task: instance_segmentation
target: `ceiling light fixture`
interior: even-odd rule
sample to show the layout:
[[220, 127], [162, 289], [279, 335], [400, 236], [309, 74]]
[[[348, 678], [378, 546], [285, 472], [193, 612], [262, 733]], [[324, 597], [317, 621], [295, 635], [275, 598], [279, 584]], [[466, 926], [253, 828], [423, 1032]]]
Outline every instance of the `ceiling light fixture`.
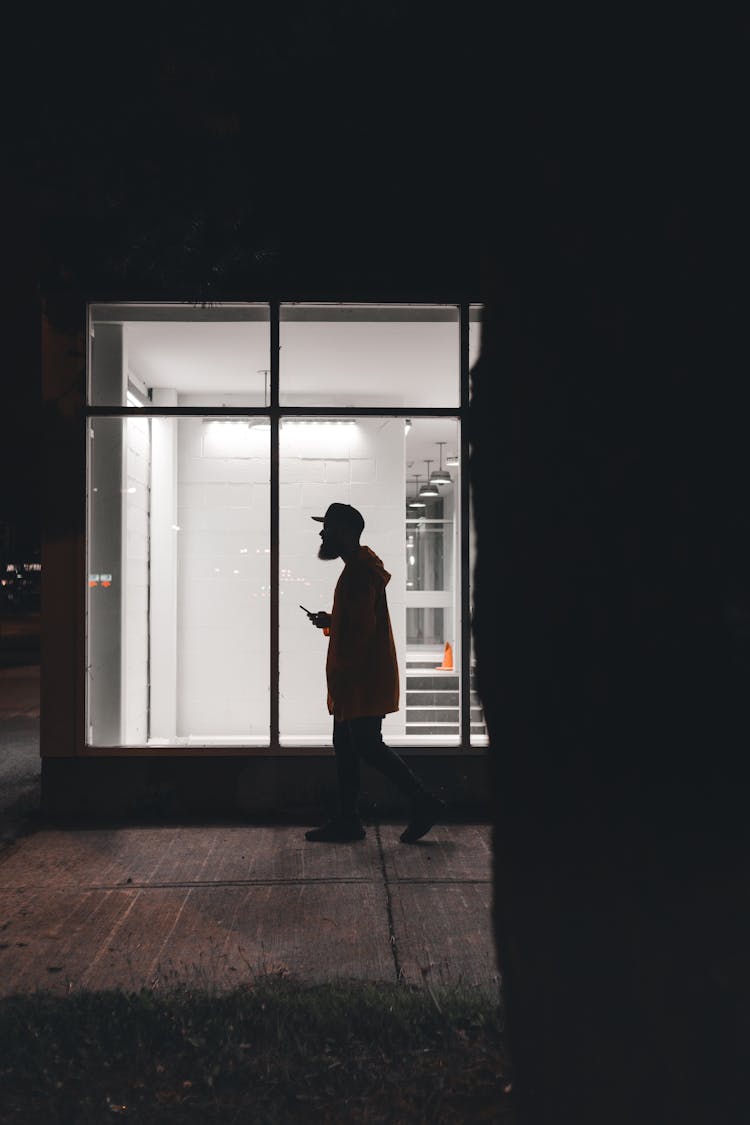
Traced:
[[442, 468], [442, 447], [447, 443], [443, 441], [435, 443], [440, 447], [440, 466], [438, 470], [433, 471], [429, 478], [431, 485], [448, 484], [452, 483], [451, 474]]
[[425, 502], [420, 499], [418, 490], [419, 488], [419, 476], [417, 475], [414, 479], [417, 490], [417, 494], [412, 500], [408, 501], [408, 507], [412, 509], [421, 509], [426, 507]]
[[420, 489], [418, 494], [420, 499], [429, 499], [438, 497], [440, 495], [437, 488], [430, 480], [430, 466], [432, 462], [430, 460], [426, 460], [425, 462], [427, 466], [427, 481], [424, 486]]
[[[249, 428], [264, 431], [270, 430], [271, 426], [270, 418], [263, 416], [231, 415], [233, 416], [206, 416], [201, 419], [203, 425], [230, 425], [245, 426]], [[326, 418], [320, 419], [295, 417], [281, 419], [281, 427], [294, 426], [317, 427], [340, 427], [351, 428], [357, 425], [356, 420], [348, 418]]]
[[308, 427], [312, 426], [335, 427], [351, 427], [356, 425], [355, 419], [339, 418], [324, 418], [320, 419], [312, 418], [294, 417], [282, 419], [281, 425], [285, 427], [290, 426], [303, 426]]

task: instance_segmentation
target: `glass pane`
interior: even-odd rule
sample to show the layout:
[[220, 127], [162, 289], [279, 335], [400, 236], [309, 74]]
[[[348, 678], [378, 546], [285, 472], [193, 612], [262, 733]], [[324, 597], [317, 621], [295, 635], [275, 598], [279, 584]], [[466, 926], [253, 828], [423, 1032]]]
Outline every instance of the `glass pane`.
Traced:
[[280, 316], [280, 401], [282, 405], [308, 406], [399, 406], [454, 407], [459, 403], [460, 352], [458, 306], [334, 305], [282, 305]]
[[419, 418], [411, 421], [405, 440], [405, 480], [406, 490], [405, 529], [406, 580], [405, 741], [412, 744], [457, 745], [460, 739], [460, 647], [461, 643], [460, 596], [460, 423], [455, 419]]
[[89, 307], [90, 357], [89, 403], [106, 406], [265, 406], [269, 404], [270, 342], [270, 314], [268, 305], [223, 305], [204, 309], [183, 305], [102, 305]]
[[[458, 422], [453, 419], [420, 419], [407, 426], [405, 418], [357, 417], [348, 420], [284, 419], [280, 436], [280, 568], [280, 733], [282, 745], [331, 744], [332, 721], [327, 712], [325, 666], [327, 638], [310, 624], [300, 605], [314, 612], [331, 609], [334, 589], [343, 565], [340, 559], [325, 561], [318, 559], [320, 525], [310, 520], [334, 502], [350, 503], [361, 512], [366, 524], [360, 540], [377, 554], [390, 574], [387, 596], [400, 670], [400, 710], [384, 719], [384, 739], [394, 745], [457, 745], [459, 741], [459, 577], [456, 566], [459, 523], [454, 506], [460, 493], [456, 468], [417, 514], [404, 504], [413, 494], [412, 473], [422, 456], [438, 464], [436, 441], [458, 448]], [[419, 588], [409, 574], [419, 558]]]
[[269, 663], [270, 625], [269, 572], [269, 501], [270, 431], [246, 419], [233, 422], [196, 418], [93, 418], [89, 425], [88, 496], [89, 581], [87, 627], [87, 682], [88, 742], [92, 745], [200, 746], [269, 744]]
[[[443, 590], [445, 585], [445, 575], [452, 570], [453, 560], [453, 535], [446, 535], [445, 530], [451, 521], [433, 516], [410, 519], [407, 512], [406, 539], [407, 573], [407, 590]], [[438, 500], [433, 504], [432, 512], [442, 511], [444, 505]]]
[[409, 607], [406, 611], [407, 633], [407, 645], [413, 648], [426, 645], [442, 648], [445, 634], [445, 611], [441, 608], [423, 608]]
[[[320, 524], [312, 521], [311, 516], [324, 514], [330, 502], [352, 503], [362, 513], [366, 525], [360, 540], [378, 555], [391, 576], [386, 593], [401, 668], [405, 646], [403, 528], [404, 419], [379, 417], [346, 419], [283, 419], [280, 437], [280, 732], [283, 745], [331, 744], [332, 721], [327, 712], [325, 666], [327, 638], [311, 624], [298, 605], [302, 604], [312, 611], [331, 610], [334, 588], [342, 568], [341, 560], [321, 561], [318, 557]], [[384, 737], [403, 730], [403, 712], [388, 716], [383, 725]]]

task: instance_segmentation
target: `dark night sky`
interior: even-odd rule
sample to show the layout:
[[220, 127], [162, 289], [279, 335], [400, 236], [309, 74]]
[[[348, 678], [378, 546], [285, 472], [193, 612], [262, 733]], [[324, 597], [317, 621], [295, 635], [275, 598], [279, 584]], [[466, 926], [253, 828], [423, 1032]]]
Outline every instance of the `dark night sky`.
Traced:
[[[562, 214], [568, 204], [607, 240], [673, 191], [693, 200], [731, 133], [734, 67], [747, 31], [742, 24], [707, 27], [694, 16], [638, 24], [632, 16], [503, 15], [488, 23], [489, 6], [400, 3], [361, 7], [329, 0], [318, 5], [266, 5], [229, 19], [198, 3], [181, 5], [179, 23], [158, 3], [108, 26], [98, 10], [72, 17], [60, 7], [20, 15], [6, 104], [14, 106], [5, 136], [11, 171], [3, 294], [5, 403], [2, 418], [0, 519], [12, 519], [31, 546], [37, 540], [40, 460], [38, 294], [63, 271], [80, 289], [99, 288], [109, 274], [122, 295], [139, 296], [154, 281], [153, 258], [167, 262], [163, 296], [192, 297], [220, 258], [225, 268], [233, 242], [247, 252], [240, 265], [226, 266], [228, 297], [278, 284], [287, 290], [314, 288], [339, 298], [359, 289], [399, 297], [407, 290], [477, 294], [490, 214], [517, 245], [551, 223], [550, 199]], [[184, 253], [197, 215], [200, 245]], [[714, 79], [720, 70], [726, 91], [717, 97]], [[174, 293], [176, 277], [184, 282], [184, 293]]]
[[[0, 519], [16, 523], [21, 544], [32, 547], [38, 538], [40, 439], [39, 292], [65, 275], [68, 286], [103, 292], [108, 280], [125, 296], [143, 296], [153, 284], [152, 258], [167, 260], [168, 280], [155, 288], [166, 298], [192, 298], [212, 272], [211, 239], [224, 254], [235, 224], [246, 262], [228, 280], [224, 296], [264, 295], [278, 278], [340, 295], [363, 283], [388, 295], [416, 271], [433, 286], [455, 286], [456, 262], [467, 250], [456, 247], [455, 221], [467, 159], [459, 108], [467, 98], [456, 89], [469, 37], [453, 39], [441, 10], [383, 4], [375, 14], [332, 2], [246, 9], [244, 19], [218, 17], [203, 5], [182, 4], [178, 22], [158, 3], [108, 26], [99, 9], [76, 17], [51, 5], [34, 16], [17, 13], [16, 52], [5, 77], [12, 106], [6, 137], [11, 221], [5, 231], [4, 364], [5, 399], [0, 460]], [[194, 221], [206, 228], [190, 261], [178, 248], [193, 235]], [[257, 264], [254, 249], [271, 252]], [[121, 265], [132, 252], [133, 266]]]

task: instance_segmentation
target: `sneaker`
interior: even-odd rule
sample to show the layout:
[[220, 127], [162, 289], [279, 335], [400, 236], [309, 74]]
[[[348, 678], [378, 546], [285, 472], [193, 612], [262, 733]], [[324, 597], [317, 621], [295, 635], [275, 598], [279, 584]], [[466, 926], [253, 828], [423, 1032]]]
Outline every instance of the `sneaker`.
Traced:
[[304, 834], [307, 840], [313, 842], [348, 842], [361, 840], [365, 838], [366, 832], [359, 817], [340, 817], [330, 821], [319, 828], [309, 830]]
[[430, 795], [426, 795], [415, 801], [410, 822], [400, 837], [402, 843], [414, 843], [427, 833], [446, 810], [446, 805], [438, 799]]

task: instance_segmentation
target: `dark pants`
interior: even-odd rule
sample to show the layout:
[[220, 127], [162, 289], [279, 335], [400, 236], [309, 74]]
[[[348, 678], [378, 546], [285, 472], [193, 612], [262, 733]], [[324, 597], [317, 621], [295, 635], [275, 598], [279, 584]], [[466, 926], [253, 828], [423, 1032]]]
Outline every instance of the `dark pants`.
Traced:
[[356, 814], [360, 780], [360, 758], [384, 775], [407, 797], [412, 801], [426, 793], [423, 785], [397, 753], [384, 744], [381, 733], [382, 717], [368, 716], [344, 721], [334, 721], [333, 738], [338, 778], [341, 812], [344, 816]]

